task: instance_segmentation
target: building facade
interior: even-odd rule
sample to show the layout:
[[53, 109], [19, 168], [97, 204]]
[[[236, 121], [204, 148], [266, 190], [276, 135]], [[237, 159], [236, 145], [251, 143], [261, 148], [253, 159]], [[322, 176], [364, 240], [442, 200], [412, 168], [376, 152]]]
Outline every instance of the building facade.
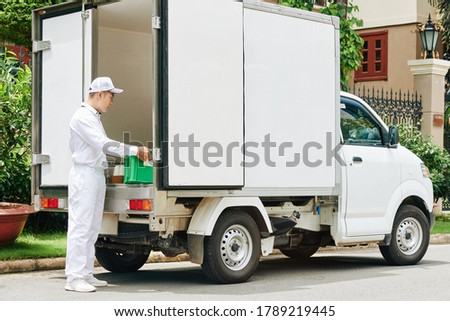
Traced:
[[[364, 21], [364, 26], [358, 30], [365, 41], [363, 52], [363, 59], [361, 67], [352, 75], [350, 86], [358, 88], [362, 87], [388, 90], [401, 91], [414, 90], [414, 79], [407, 62], [410, 60], [421, 59], [422, 45], [420, 36], [417, 30], [418, 25], [427, 21], [429, 14], [434, 22], [436, 21], [435, 9], [425, 0], [353, 0], [352, 4], [359, 6], [359, 11], [353, 15]], [[438, 45], [438, 50], [441, 60], [443, 52], [442, 45]], [[438, 44], [442, 43], [438, 39]]]

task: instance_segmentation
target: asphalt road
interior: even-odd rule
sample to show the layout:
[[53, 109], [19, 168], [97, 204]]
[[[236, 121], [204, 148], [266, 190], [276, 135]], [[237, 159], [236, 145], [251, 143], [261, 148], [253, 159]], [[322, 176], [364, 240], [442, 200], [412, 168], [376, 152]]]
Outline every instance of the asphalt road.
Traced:
[[96, 269], [97, 277], [109, 281], [109, 287], [100, 288], [94, 293], [77, 293], [64, 291], [65, 279], [63, 270], [44, 271], [4, 274], [0, 275], [0, 308], [3, 301], [193, 301], [337, 301], [450, 301], [450, 243], [440, 245], [430, 245], [428, 252], [419, 264], [412, 266], [388, 266], [376, 248], [319, 252], [306, 262], [300, 263], [281, 255], [273, 255], [262, 260], [256, 272], [248, 282], [240, 284], [226, 285], [213, 284], [205, 278], [200, 267], [189, 262], [147, 264], [137, 273], [113, 274], [101, 268]]

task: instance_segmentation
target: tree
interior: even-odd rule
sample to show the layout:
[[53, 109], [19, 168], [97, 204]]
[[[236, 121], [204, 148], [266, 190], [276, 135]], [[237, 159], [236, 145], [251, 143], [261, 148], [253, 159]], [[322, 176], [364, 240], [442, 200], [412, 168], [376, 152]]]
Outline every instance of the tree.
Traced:
[[31, 26], [32, 10], [38, 8], [58, 3], [65, 2], [64, 0], [4, 0], [0, 2], [0, 40], [20, 46], [24, 46], [30, 49], [32, 45], [31, 36]]
[[[319, 10], [321, 13], [329, 15], [340, 17], [340, 76], [341, 88], [344, 90], [348, 90], [348, 81], [350, 77], [350, 72], [359, 68], [362, 58], [361, 48], [363, 47], [364, 41], [353, 28], [355, 26], [362, 27], [363, 21], [354, 17], [352, 12], [359, 11], [358, 7], [347, 1], [337, 0], [328, 0], [328, 6]], [[288, 6], [311, 11], [316, 1], [314, 0], [279, 0], [280, 4]]]
[[441, 17], [440, 20], [441, 24], [444, 29], [442, 33], [442, 36], [444, 44], [448, 47], [450, 47], [450, 0], [428, 0], [429, 3], [437, 9]]

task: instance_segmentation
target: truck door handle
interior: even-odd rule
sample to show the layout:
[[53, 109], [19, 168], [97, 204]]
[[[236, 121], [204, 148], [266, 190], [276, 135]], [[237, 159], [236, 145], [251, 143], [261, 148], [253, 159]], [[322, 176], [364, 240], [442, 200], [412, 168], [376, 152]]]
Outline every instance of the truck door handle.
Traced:
[[353, 157], [353, 162], [363, 162], [363, 161], [361, 157]]

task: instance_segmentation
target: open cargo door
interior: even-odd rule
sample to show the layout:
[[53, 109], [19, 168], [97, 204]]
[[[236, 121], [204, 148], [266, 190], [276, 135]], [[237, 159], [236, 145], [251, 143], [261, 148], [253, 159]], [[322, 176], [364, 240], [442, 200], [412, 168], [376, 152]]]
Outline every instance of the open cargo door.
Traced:
[[161, 70], [163, 87], [159, 100], [160, 120], [163, 125], [161, 131], [162, 157], [163, 163], [161, 168], [163, 188], [174, 189], [197, 188], [233, 188], [243, 186], [244, 182], [243, 156], [241, 150], [244, 135], [243, 114], [243, 6], [241, 1], [218, 0], [170, 0], [161, 2], [162, 50]]
[[69, 3], [65, 5], [57, 6], [34, 12], [33, 21], [35, 30], [34, 49], [33, 84], [34, 88], [33, 109], [35, 123], [33, 129], [34, 133], [33, 160], [34, 165], [41, 165], [38, 174], [41, 179], [34, 183], [42, 188], [68, 185], [68, 174], [72, 164], [69, 146], [69, 120], [84, 98], [91, 81], [92, 71], [92, 50], [95, 13], [95, 9], [86, 9], [79, 3]]

